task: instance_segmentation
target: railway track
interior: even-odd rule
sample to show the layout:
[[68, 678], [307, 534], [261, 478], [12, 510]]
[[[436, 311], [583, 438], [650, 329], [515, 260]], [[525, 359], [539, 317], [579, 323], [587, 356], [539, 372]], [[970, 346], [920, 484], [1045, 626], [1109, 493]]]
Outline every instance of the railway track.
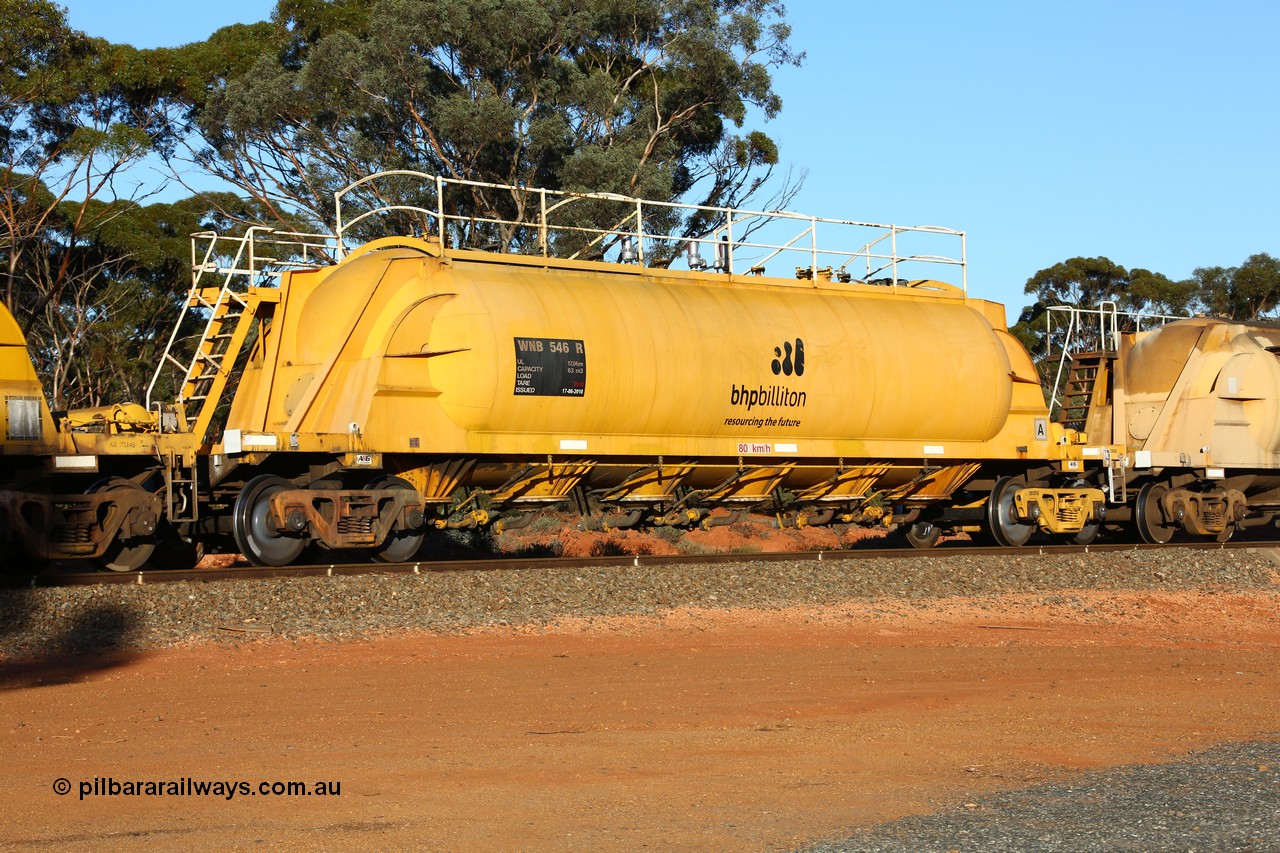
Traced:
[[3, 584], [9, 588], [58, 587], [127, 584], [145, 584], [225, 580], [244, 580], [292, 577], [351, 576], [369, 574], [424, 574], [462, 572], [561, 570], [591, 567], [625, 567], [791, 561], [838, 561], [958, 555], [999, 557], [1104, 553], [1182, 548], [1201, 550], [1250, 549], [1280, 547], [1280, 542], [1240, 539], [1227, 542], [1180, 542], [1170, 545], [1149, 545], [1142, 543], [1095, 543], [1085, 546], [1045, 544], [1016, 548], [943, 544], [927, 551], [906, 547], [868, 547], [850, 550], [704, 554], [595, 556], [587, 557], [511, 557], [455, 559], [393, 563], [349, 562], [273, 567], [242, 565], [219, 568], [183, 570], [147, 570], [128, 572], [62, 572], [48, 569], [32, 576], [9, 576]]

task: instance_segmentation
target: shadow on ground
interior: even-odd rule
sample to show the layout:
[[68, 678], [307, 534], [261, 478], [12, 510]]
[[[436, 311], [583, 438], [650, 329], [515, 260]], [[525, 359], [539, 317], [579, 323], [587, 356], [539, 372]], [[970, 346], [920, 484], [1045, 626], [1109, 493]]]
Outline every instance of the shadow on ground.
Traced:
[[15, 689], [77, 682], [94, 673], [124, 665], [141, 656], [132, 650], [140, 624], [137, 614], [130, 608], [116, 603], [90, 601], [61, 612], [51, 612], [31, 590], [5, 590], [0, 592], [0, 642], [6, 650], [4, 662], [0, 662], [0, 689]]

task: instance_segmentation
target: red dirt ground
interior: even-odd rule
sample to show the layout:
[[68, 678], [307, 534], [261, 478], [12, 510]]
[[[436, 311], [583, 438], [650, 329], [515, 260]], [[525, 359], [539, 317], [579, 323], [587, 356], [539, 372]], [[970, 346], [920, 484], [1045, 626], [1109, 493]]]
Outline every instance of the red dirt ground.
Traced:
[[510, 552], [538, 548], [569, 557], [587, 557], [607, 553], [670, 555], [681, 553], [700, 554], [733, 552], [742, 553], [837, 550], [853, 547], [858, 541], [887, 535], [887, 528], [862, 528], [846, 525], [778, 529], [764, 516], [751, 516], [751, 520], [704, 530], [696, 528], [689, 530], [652, 528], [586, 533], [576, 531], [574, 522], [569, 516], [547, 513], [545, 518], [556, 525], [541, 530], [536, 526], [509, 531], [496, 537], [495, 548]]
[[[1278, 715], [1280, 631], [1274, 595], [1209, 593], [1074, 594], [1095, 611], [1083, 625], [1079, 609], [1046, 609], [1018, 596], [979, 604], [953, 600], [926, 606], [869, 602], [777, 611], [683, 611], [652, 619], [567, 621], [546, 632], [508, 630], [461, 636], [403, 635], [369, 642], [202, 645], [60, 666], [0, 665], [1, 848], [24, 850], [180, 849], [721, 850], [783, 849], [873, 823], [969, 801], [984, 792], [1043, 782], [1083, 768], [1166, 760], [1222, 741], [1280, 736]], [[339, 796], [79, 796], [95, 777], [126, 783], [192, 780], [339, 782]], [[72, 790], [62, 797], [51, 786], [61, 777]]]

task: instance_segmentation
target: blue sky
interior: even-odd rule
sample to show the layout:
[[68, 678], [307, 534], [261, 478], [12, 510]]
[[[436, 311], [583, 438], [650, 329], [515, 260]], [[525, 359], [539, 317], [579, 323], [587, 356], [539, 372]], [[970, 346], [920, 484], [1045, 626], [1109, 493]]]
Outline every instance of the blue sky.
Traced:
[[[784, 102], [782, 114], [761, 127], [779, 142], [784, 162], [808, 171], [806, 186], [790, 208], [807, 214], [909, 225], [941, 225], [967, 231], [970, 293], [1006, 303], [1012, 320], [1024, 302], [1023, 284], [1038, 270], [1070, 257], [1104, 255], [1129, 268], [1143, 267], [1183, 279], [1197, 266], [1234, 266], [1258, 251], [1280, 256], [1280, 117], [1275, 105], [1280, 79], [1280, 5], [1261, 0], [1206, 2], [996, 2], [831, 3], [794, 0], [787, 5], [795, 46], [809, 54], [803, 68], [777, 71], [774, 85]], [[275, 3], [268, 0], [223, 0], [174, 10], [172, 0], [62, 0], [72, 25], [90, 34], [143, 47], [174, 46], [203, 38], [222, 25], [266, 19]]]

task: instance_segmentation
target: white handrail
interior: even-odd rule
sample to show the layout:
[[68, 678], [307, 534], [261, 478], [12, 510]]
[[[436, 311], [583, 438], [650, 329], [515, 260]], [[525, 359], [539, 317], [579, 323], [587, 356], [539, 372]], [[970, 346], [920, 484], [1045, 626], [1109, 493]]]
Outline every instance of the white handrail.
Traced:
[[[423, 229], [447, 246], [451, 229], [493, 226], [509, 241], [524, 230], [530, 238], [525, 247], [544, 257], [552, 257], [557, 237], [576, 237], [567, 258], [595, 244], [616, 253], [624, 236], [635, 241], [636, 261], [642, 264], [654, 256], [673, 263], [688, 244], [729, 237], [723, 272], [733, 273], [747, 267], [757, 269], [780, 255], [792, 253], [804, 259], [796, 266], [814, 276], [820, 266], [831, 266], [843, 273], [853, 260], [865, 260], [868, 272], [890, 269], [894, 286], [901, 279], [900, 264], [925, 264], [959, 267], [960, 289], [968, 292], [965, 232], [939, 226], [900, 226], [854, 220], [821, 218], [783, 210], [762, 211], [641, 199], [608, 192], [579, 193], [444, 177], [411, 170], [393, 170], [366, 176], [334, 192], [337, 255], [341, 259], [354, 244], [353, 228], [377, 215], [408, 212], [421, 216]], [[357, 193], [386, 178], [414, 178], [435, 197], [431, 206], [376, 200], [350, 210]], [[504, 216], [493, 210], [465, 215], [448, 211], [475, 207], [470, 204], [448, 205], [447, 195], [464, 191], [470, 193], [493, 191], [514, 201], [523, 214]], [[605, 227], [554, 219], [578, 201], [622, 206]], [[900, 252], [899, 239], [909, 237], [913, 239], [958, 239], [960, 256], [936, 252]], [[858, 249], [828, 247], [818, 233], [826, 228], [844, 233], [872, 231], [870, 237], [851, 241]], [[701, 235], [675, 234], [695, 216], [708, 227]], [[672, 231], [650, 230], [647, 223], [667, 220]], [[875, 250], [887, 240], [889, 249]], [[653, 250], [665, 244], [667, 251]]]
[[[1132, 321], [1135, 329], [1141, 332], [1144, 322], [1157, 325], [1191, 316], [1120, 311], [1115, 300], [1104, 300], [1095, 308], [1082, 308], [1070, 305], [1049, 306], [1045, 312], [1046, 327], [1045, 344], [1045, 359], [1052, 358], [1053, 339], [1055, 318], [1065, 317], [1066, 328], [1063, 336], [1062, 347], [1049, 402], [1051, 413], [1059, 399], [1059, 392], [1067, 363], [1074, 352], [1073, 346], [1081, 333], [1085, 321], [1096, 316], [1097, 322], [1098, 348], [1103, 351], [1113, 353], [1120, 349], [1120, 316]], [[1061, 320], [1056, 328], [1062, 330]], [[1062, 393], [1063, 400], [1068, 395]]]

